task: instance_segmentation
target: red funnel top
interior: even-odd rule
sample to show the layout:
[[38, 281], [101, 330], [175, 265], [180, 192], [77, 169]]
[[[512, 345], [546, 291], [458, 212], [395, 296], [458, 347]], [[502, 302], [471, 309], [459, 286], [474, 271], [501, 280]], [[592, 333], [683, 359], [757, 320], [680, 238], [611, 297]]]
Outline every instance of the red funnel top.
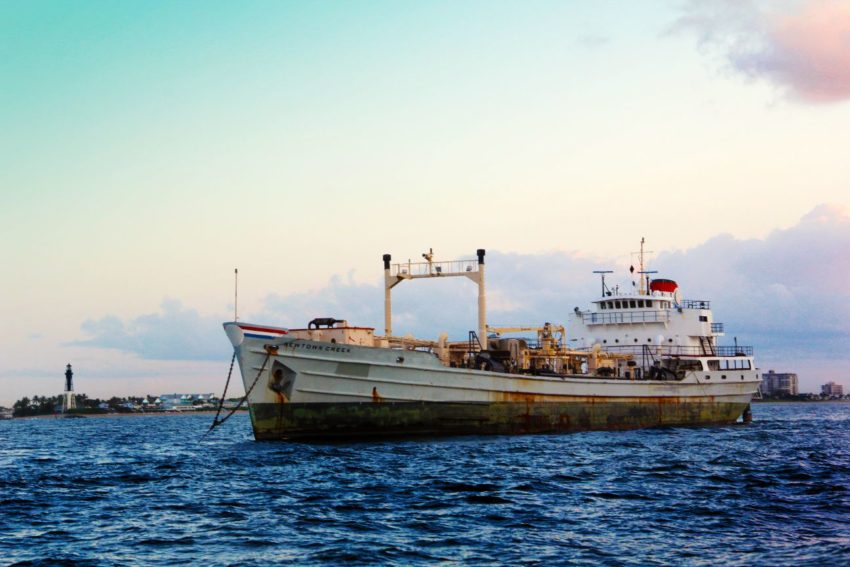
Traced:
[[675, 281], [666, 279], [653, 279], [650, 284], [650, 291], [657, 291], [661, 292], [674, 293], [678, 289], [678, 285]]

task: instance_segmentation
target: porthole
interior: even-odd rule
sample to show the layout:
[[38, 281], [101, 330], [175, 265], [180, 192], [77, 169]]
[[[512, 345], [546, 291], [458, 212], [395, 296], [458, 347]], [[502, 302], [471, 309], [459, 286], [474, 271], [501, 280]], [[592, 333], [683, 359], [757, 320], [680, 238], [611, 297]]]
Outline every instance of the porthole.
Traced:
[[710, 375], [706, 375], [705, 378], [706, 380], [710, 380], [711, 378], [711, 376]]
[[619, 339], [615, 339], [615, 343], [619, 343]]
[[604, 339], [603, 342], [603, 344], [607, 344], [607, 339]]
[[745, 379], [744, 375], [742, 375], [740, 376], [741, 380], [744, 380]]
[[650, 343], [652, 342], [652, 339], [651, 338], [647, 338], [647, 342]]
[[635, 338], [634, 341], [636, 344], [638, 342], [638, 338]]
[[670, 343], [674, 342], [673, 341], [672, 337], [671, 339], [668, 339], [669, 344]]
[[721, 375], [721, 377], [724, 381], [727, 377], [726, 375]]

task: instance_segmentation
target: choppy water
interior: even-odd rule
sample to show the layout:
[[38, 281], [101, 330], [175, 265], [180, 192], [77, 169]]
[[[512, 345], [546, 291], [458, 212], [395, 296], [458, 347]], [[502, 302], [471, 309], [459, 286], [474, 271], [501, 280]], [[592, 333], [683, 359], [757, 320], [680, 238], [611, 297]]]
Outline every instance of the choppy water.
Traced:
[[850, 563], [850, 404], [764, 404], [754, 406], [755, 422], [748, 426], [503, 437], [473, 437], [332, 444], [255, 443], [251, 438], [247, 416], [238, 416], [202, 441], [210, 416], [164, 416], [0, 421], [0, 560], [4, 563], [162, 564], [377, 563], [406, 564], [445, 562], [500, 564], [568, 562], [623, 564], [732, 564]]

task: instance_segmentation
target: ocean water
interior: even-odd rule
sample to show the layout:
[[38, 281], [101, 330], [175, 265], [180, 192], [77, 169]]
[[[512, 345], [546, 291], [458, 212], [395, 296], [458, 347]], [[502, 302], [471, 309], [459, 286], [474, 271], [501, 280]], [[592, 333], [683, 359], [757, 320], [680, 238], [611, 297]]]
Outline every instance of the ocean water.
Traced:
[[204, 439], [210, 415], [0, 421], [0, 564], [149, 564], [266, 565], [276, 563], [319, 564], [527, 564], [550, 563], [623, 564], [850, 564], [850, 404], [754, 404], [754, 422], [749, 425], [525, 436], [473, 437], [317, 444], [253, 442], [247, 415], [238, 415]]

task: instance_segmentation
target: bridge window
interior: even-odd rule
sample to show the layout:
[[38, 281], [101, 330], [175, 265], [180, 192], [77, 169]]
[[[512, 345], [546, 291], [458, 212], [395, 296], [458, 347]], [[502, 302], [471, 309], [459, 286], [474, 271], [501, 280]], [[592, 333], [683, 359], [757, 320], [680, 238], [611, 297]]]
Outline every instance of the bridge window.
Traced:
[[644, 300], [637, 300], [638, 308], [643, 308], [644, 306]]
[[607, 309], [606, 308], [606, 302], [600, 302], [600, 308], [603, 310]]
[[699, 317], [699, 321], [702, 322], [706, 322], [708, 321], [708, 317], [704, 315], [700, 315]]
[[629, 305], [632, 309], [636, 308], [636, 301], [634, 300], [630, 300], [630, 305]]
[[615, 301], [615, 305], [616, 309], [620, 309], [621, 308], [620, 301]]
[[653, 304], [652, 300], [646, 300], [646, 307], [650, 308], [654, 305]]
[[715, 361], [718, 366], [716, 369], [719, 370], [747, 370], [751, 369], [751, 364], [749, 359], [724, 359]]

